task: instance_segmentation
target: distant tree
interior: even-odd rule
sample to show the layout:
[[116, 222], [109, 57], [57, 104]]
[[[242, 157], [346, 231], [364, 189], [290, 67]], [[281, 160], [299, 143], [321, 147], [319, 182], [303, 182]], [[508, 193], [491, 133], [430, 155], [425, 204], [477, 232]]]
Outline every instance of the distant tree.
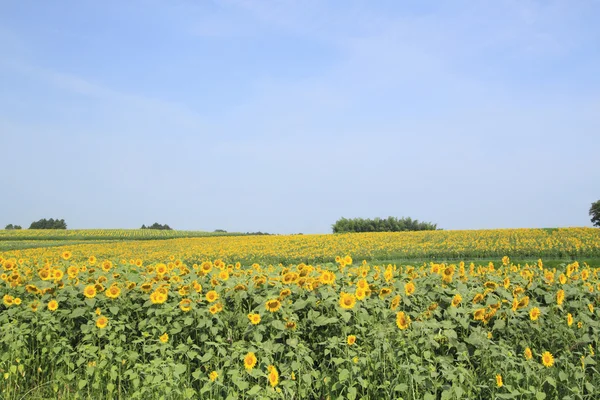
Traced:
[[48, 220], [44, 218], [44, 219], [39, 220], [31, 223], [29, 229], [67, 229], [67, 225], [64, 219], [56, 220], [52, 218]]
[[147, 229], [147, 227], [145, 225], [144, 223], [140, 229]]
[[592, 203], [591, 207], [589, 211], [589, 215], [592, 216], [591, 221], [594, 226], [600, 227], [600, 200], [596, 201], [597, 202]]
[[349, 219], [342, 217], [332, 225], [333, 233], [360, 232], [387, 232], [408, 231], [437, 230], [437, 224], [426, 222], [421, 222], [417, 220], [413, 220], [409, 217], [399, 219], [394, 217], [389, 217], [386, 219], [379, 218], [371, 219], [365, 219], [361, 218]]
[[222, 229], [217, 229], [213, 231], [215, 232], [213, 233], [227, 233], [227, 231]]
[[147, 227], [144, 225], [142, 225], [141, 229], [146, 229], [165, 230], [171, 230], [173, 229], [166, 224], [163, 225], [156, 222], [155, 223]]

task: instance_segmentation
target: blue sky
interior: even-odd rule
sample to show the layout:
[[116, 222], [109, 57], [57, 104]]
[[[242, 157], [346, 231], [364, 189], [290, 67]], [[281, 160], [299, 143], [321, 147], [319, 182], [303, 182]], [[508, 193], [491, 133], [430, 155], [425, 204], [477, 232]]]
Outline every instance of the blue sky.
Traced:
[[0, 146], [2, 150], [0, 224], [28, 225], [39, 218], [64, 218], [71, 228], [134, 228], [157, 221], [179, 229], [325, 233], [338, 218], [404, 216], [435, 222], [444, 229], [577, 226], [590, 226], [588, 209], [600, 196], [600, 29], [597, 23], [599, 0], [531, 1], [524, 0], [468, 1], [179, 0], [81, 1], [0, 1]]

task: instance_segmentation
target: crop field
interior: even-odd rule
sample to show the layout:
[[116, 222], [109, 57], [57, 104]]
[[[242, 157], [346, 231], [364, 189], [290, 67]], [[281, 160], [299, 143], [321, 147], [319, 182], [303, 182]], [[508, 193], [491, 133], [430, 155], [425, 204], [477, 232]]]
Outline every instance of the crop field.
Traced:
[[10, 250], [0, 253], [0, 399], [101, 399], [105, 398], [224, 399], [595, 399], [600, 398], [600, 373], [596, 365], [600, 328], [600, 229], [575, 228], [320, 235], [264, 236], [233, 236], [109, 242]]

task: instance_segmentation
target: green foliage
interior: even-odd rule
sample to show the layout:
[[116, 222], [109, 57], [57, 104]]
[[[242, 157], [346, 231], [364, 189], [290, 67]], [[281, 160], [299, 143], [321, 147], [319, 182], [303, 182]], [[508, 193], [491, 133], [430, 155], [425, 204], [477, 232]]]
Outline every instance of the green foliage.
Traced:
[[143, 226], [139, 229], [146, 229], [165, 230], [172, 230], [172, 229], [169, 225], [165, 224], [163, 225], [156, 222], [155, 223], [147, 227], [145, 225], [141, 225]]
[[333, 226], [332, 224], [333, 233], [362, 232], [389, 232], [410, 231], [437, 230], [437, 224], [426, 222], [421, 222], [417, 220], [413, 220], [409, 217], [399, 219], [391, 216], [386, 219], [377, 218], [373, 219], [353, 218], [355, 219], [340, 218]]
[[48, 219], [45, 218], [31, 223], [29, 229], [62, 229], [67, 230], [67, 225], [64, 219], [56, 220], [52, 218]]
[[594, 226], [600, 227], [600, 200], [596, 201], [597, 202], [592, 203], [591, 207], [589, 211], [589, 215], [593, 218], [590, 219]]
[[5, 230], [20, 230], [23, 228], [19, 225], [17, 225], [9, 224], [5, 226]]

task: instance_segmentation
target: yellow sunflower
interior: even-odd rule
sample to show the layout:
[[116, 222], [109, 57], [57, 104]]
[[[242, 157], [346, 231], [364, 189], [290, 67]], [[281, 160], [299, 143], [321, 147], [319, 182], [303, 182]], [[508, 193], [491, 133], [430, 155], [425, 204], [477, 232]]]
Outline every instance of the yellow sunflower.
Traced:
[[259, 324], [261, 320], [261, 316], [259, 314], [251, 313], [252, 314], [248, 314], [248, 318], [253, 325], [255, 325]]
[[244, 358], [244, 365], [245, 369], [249, 371], [253, 369], [257, 362], [257, 359], [254, 352], [248, 352]]
[[552, 354], [548, 351], [546, 351], [542, 354], [541, 358], [542, 360], [542, 364], [546, 367], [552, 367], [554, 364], [554, 358]]
[[108, 318], [104, 316], [100, 316], [96, 321], [96, 325], [99, 329], [103, 329], [107, 326], [108, 322]]
[[397, 313], [396, 318], [396, 325], [397, 325], [399, 329], [403, 330], [407, 329], [410, 325], [411, 321], [410, 316], [401, 311]]
[[342, 308], [347, 309], [353, 309], [356, 303], [356, 297], [353, 295], [349, 293], [341, 292], [340, 297], [339, 304]]
[[48, 304], [47, 306], [50, 311], [54, 311], [58, 309], [59, 303], [55, 300], [51, 300]]
[[266, 309], [271, 312], [275, 312], [279, 310], [281, 306], [281, 302], [277, 299], [270, 299], [272, 300], [268, 300], [265, 305]]

